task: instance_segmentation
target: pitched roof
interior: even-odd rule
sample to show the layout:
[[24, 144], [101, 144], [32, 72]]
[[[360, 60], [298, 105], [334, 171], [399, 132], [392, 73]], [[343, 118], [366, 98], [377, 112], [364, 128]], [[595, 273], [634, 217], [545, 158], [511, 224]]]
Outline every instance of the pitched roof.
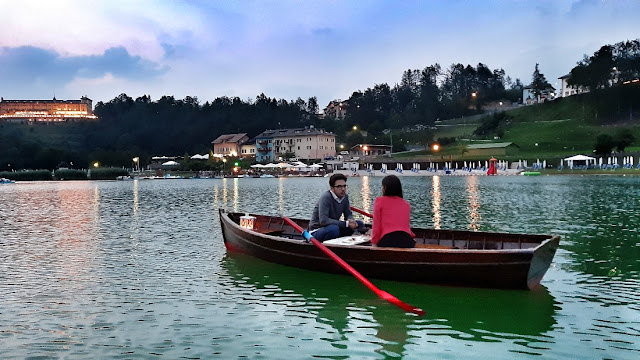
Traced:
[[213, 144], [224, 143], [237, 143], [244, 137], [248, 135], [245, 133], [239, 133], [237, 134], [225, 134], [221, 135], [213, 141], [212, 142]]
[[512, 145], [518, 147], [515, 143], [511, 142], [504, 142], [502, 143], [496, 143], [476, 144], [469, 145], [468, 144], [467, 149], [479, 149], [498, 148], [505, 148]]
[[255, 137], [258, 138], [272, 138], [285, 137], [304, 136], [325, 134], [326, 135], [335, 135], [322, 129], [320, 129], [313, 127], [309, 128], [298, 128], [286, 129], [270, 130], [266, 130], [260, 134]]

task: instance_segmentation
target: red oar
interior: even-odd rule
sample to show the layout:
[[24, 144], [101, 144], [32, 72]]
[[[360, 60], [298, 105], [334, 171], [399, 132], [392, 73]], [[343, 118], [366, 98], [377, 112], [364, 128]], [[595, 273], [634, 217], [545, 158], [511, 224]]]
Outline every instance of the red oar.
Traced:
[[312, 236], [309, 232], [303, 229], [297, 224], [287, 217], [283, 216], [284, 221], [286, 222], [303, 235], [307, 240], [312, 242], [316, 246], [354, 276], [361, 282], [381, 298], [399, 307], [405, 311], [414, 313], [420, 316], [424, 315], [426, 311], [403, 302], [394, 296], [378, 288], [361, 274], [323, 244]]
[[373, 215], [365, 211], [352, 206], [350, 208], [351, 210], [359, 213], [368, 217], [373, 218]]

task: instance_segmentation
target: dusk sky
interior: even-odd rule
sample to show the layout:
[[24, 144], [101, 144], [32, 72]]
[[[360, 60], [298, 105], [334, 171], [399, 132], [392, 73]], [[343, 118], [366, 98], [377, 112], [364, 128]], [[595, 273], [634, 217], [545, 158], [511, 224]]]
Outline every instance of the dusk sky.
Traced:
[[275, 1], [160, 1], [135, 0], [81, 1], [0, 0], [0, 96], [6, 99], [72, 99], [85, 95], [97, 102], [110, 100], [122, 93], [134, 98], [147, 94], [155, 101], [165, 94], [177, 97], [196, 96], [201, 103], [223, 96], [255, 99], [261, 92], [272, 98], [291, 100], [316, 96], [321, 109], [332, 99], [348, 99], [353, 92], [385, 83], [393, 86], [407, 69], [421, 69], [438, 62], [444, 70], [454, 63], [476, 66], [480, 61], [492, 69], [503, 68], [512, 79], [518, 78], [529, 85], [536, 62], [549, 82], [555, 84], [559, 76], [567, 74], [584, 55], [591, 55], [602, 46], [640, 37], [640, 1], [558, 0], [518, 1], [514, 0], [442, 1], [315, 1], [297, 0]]

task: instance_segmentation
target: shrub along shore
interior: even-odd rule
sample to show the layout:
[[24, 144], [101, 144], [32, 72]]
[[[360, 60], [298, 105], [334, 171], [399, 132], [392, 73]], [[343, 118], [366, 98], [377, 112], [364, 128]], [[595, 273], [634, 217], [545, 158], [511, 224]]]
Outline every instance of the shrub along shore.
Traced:
[[115, 180], [119, 176], [128, 176], [129, 174], [127, 170], [122, 168], [98, 168], [87, 170], [67, 169], [59, 169], [54, 171], [46, 170], [35, 170], [9, 171], [0, 172], [0, 178], [5, 178], [17, 181], [36, 181], [59, 180]]

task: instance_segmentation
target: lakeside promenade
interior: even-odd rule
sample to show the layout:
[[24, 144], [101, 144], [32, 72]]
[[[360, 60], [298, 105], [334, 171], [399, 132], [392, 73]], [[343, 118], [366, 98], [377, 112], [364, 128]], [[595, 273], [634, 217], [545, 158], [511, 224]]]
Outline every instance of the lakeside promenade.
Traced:
[[[401, 171], [389, 170], [384, 172], [380, 170], [359, 170], [355, 171], [345, 170], [334, 170], [333, 173], [341, 173], [347, 176], [365, 176], [382, 177], [393, 174], [400, 177], [405, 176], [413, 177], [418, 176], [487, 176], [487, 170], [477, 169], [466, 170], [458, 169], [444, 170], [441, 169], [437, 170], [420, 170], [416, 171], [406, 170]], [[497, 175], [518, 175], [525, 170], [520, 169], [507, 169], [503, 170], [497, 170]]]

